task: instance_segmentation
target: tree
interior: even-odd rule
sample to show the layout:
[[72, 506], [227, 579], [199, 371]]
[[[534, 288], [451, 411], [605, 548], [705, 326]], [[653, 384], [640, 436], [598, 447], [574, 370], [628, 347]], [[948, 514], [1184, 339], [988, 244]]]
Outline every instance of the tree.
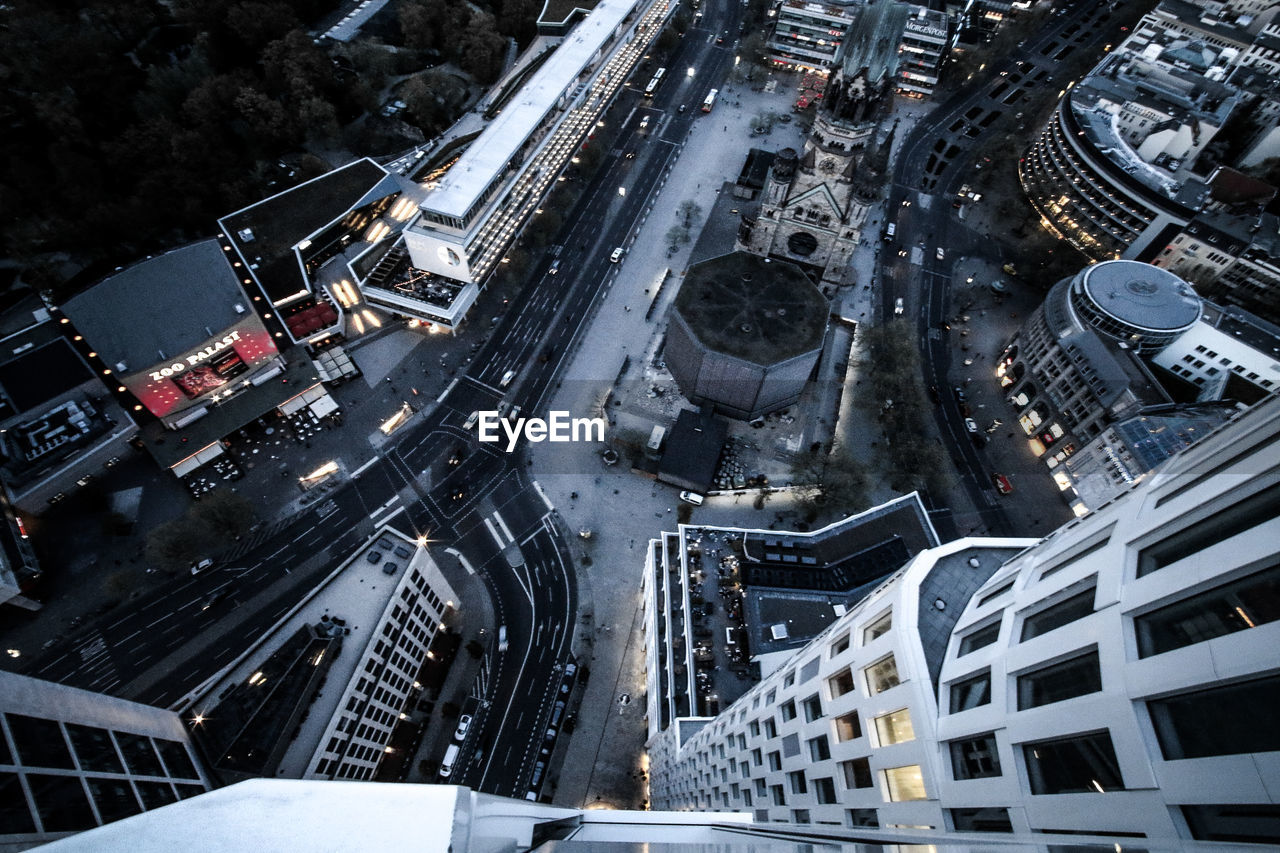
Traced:
[[222, 538], [233, 538], [243, 533], [255, 520], [256, 514], [251, 502], [239, 494], [228, 489], [219, 489], [214, 491], [193, 507], [190, 513], [193, 519], [206, 525], [213, 533]]
[[497, 32], [496, 22], [491, 14], [482, 13], [473, 16], [458, 41], [457, 60], [459, 67], [482, 84], [490, 84], [497, 80], [502, 72], [507, 45], [507, 40]]
[[684, 228], [688, 229], [692, 227], [694, 221], [700, 217], [703, 211], [701, 207], [695, 202], [691, 200], [686, 200], [681, 202], [678, 208], [678, 215]]
[[690, 233], [688, 229], [679, 225], [673, 225], [666, 234], [666, 240], [673, 250], [679, 246], [689, 242], [690, 238]]
[[158, 526], [147, 535], [145, 554], [147, 561], [156, 567], [172, 572], [185, 569], [198, 559], [203, 557], [214, 538], [206, 524], [192, 521], [187, 515]]

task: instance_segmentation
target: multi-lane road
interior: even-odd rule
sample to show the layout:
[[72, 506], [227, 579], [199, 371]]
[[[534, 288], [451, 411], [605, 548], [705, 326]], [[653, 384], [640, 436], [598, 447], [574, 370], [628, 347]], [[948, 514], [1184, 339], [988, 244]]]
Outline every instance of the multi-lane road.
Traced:
[[951, 288], [951, 271], [959, 257], [980, 257], [1001, 265], [998, 246], [954, 216], [953, 200], [977, 168], [1007, 168], [1007, 164], [992, 164], [979, 153], [996, 133], [1007, 133], [1000, 120], [1019, 117], [1030, 89], [1062, 87], [1067, 81], [1054, 81], [1055, 68], [1074, 51], [1096, 51], [1100, 42], [1116, 36], [1109, 0], [1079, 0], [1065, 4], [1041, 29], [918, 122], [900, 148], [895, 161], [885, 220], [896, 225], [896, 233], [881, 250], [876, 276], [880, 285], [880, 318], [891, 319], [900, 298], [914, 313], [927, 386], [938, 389], [940, 405], [934, 408], [939, 431], [949, 444], [963, 483], [986, 528], [994, 533], [1013, 534], [1010, 520], [997, 501], [985, 452], [974, 445], [964, 423], [964, 413], [948, 379], [950, 354], [945, 325]]
[[[691, 29], [668, 60], [669, 79], [649, 102], [633, 86], [623, 90], [592, 144], [607, 146], [601, 167], [568, 217], [555, 245], [505, 311], [469, 368], [437, 401], [323, 501], [264, 530], [213, 569], [178, 580], [122, 606], [79, 631], [28, 670], [32, 675], [163, 706], [176, 706], [284, 616], [305, 592], [366, 540], [381, 517], [413, 536], [428, 535], [434, 549], [451, 551], [482, 580], [492, 600], [496, 625], [487, 626], [490, 638], [505, 627], [506, 649], [493, 642], [456, 780], [485, 791], [522, 797], [539, 757], [552, 746], [547, 725], [566, 671], [578, 606], [573, 562], [553, 508], [528, 475], [522, 455], [480, 442], [464, 425], [472, 412], [519, 406], [523, 414], [543, 414], [556, 377], [591, 315], [592, 305], [617, 272], [609, 255], [630, 242], [666, 172], [675, 159], [709, 89], [720, 85], [731, 63], [731, 47], [714, 44], [716, 33], [735, 27], [739, 6], [731, 0], [706, 0], [702, 27]], [[556, 275], [548, 272], [552, 258], [560, 260]], [[517, 374], [508, 384], [500, 381], [508, 370]]]

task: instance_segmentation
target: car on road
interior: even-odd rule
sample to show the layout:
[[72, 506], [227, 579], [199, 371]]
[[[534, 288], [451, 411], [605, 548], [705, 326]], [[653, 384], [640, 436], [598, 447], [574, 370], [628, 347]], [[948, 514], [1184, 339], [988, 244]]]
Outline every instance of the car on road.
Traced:
[[471, 715], [464, 714], [460, 718], [454, 733], [454, 738], [460, 742], [464, 741], [473, 719]]
[[936, 250], [936, 259], [940, 261], [945, 260], [945, 253], [943, 247], [938, 247]]
[[638, 130], [642, 131], [646, 130], [650, 122], [650, 118], [647, 114], [641, 119]]
[[992, 473], [992, 479], [993, 483], [1000, 494], [1005, 495], [1012, 493], [1013, 488], [1010, 482], [1006, 476], [998, 473]]
[[679, 493], [679, 499], [685, 502], [695, 505], [702, 505], [705, 499], [702, 495], [686, 490]]
[[509, 369], [502, 376], [499, 383], [500, 387], [506, 387], [514, 377], [516, 372], [514, 369]]
[[897, 315], [902, 315], [904, 312], [904, 303], [903, 298], [900, 297], [895, 299], [894, 314]]
[[688, 105], [682, 104], [680, 106], [679, 104], [678, 112], [682, 114], [686, 112], [687, 106]]
[[507, 630], [506, 626], [502, 625], [499, 629], [498, 636], [498, 651], [503, 652], [507, 651], [508, 647]]
[[441, 761], [439, 769], [439, 777], [448, 779], [451, 775], [460, 751], [458, 745], [452, 744], [447, 749], [445, 755]]
[[557, 275], [559, 270], [561, 261], [557, 259], [552, 262], [548, 271], [548, 275]]
[[616, 247], [613, 251], [610, 257], [610, 263], [619, 263], [624, 253], [624, 247]]
[[475, 425], [478, 419], [479, 413], [478, 411], [473, 411], [466, 419], [463, 424], [464, 430], [469, 430]]
[[956, 399], [961, 402], [964, 402], [966, 398], [963, 387], [959, 385], [955, 385], [953, 388], [953, 392]]
[[191, 574], [195, 575], [208, 568], [213, 565], [213, 559], [205, 558], [192, 563], [190, 570]]
[[964, 422], [967, 431], [972, 434], [978, 434], [978, 426], [973, 418], [965, 418]]
[[635, 151], [628, 151], [624, 156], [624, 158], [630, 160], [635, 159], [636, 155]]
[[201, 611], [206, 610], [224, 599], [230, 591], [225, 587], [210, 594], [203, 599], [201, 603]]

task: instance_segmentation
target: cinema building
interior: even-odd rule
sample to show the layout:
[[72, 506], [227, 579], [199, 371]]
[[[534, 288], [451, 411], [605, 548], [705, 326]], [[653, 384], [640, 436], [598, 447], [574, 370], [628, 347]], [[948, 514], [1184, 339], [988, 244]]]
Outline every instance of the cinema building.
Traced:
[[273, 319], [271, 311], [256, 312], [218, 241], [210, 238], [127, 267], [72, 298], [53, 312], [86, 363], [111, 392], [114, 400], [141, 422], [140, 441], [160, 463], [181, 477], [224, 453], [220, 439], [251, 421], [286, 406], [297, 397], [328, 410], [336, 408], [320, 384], [314, 364], [301, 353], [285, 358], [265, 322]]

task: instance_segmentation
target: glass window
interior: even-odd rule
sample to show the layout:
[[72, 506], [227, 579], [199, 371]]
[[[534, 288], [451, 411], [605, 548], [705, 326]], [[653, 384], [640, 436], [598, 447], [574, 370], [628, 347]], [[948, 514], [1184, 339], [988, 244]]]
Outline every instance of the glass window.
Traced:
[[893, 655], [889, 655], [865, 669], [869, 693], [874, 696], [899, 685], [898, 673]]
[[1016, 577], [1009, 579], [1004, 583], [992, 590], [979, 597], [976, 606], [980, 607], [1012, 590]]
[[876, 718], [875, 723], [880, 746], [885, 746], [914, 740], [915, 736], [909, 710], [905, 708]]
[[885, 783], [885, 794], [888, 801], [896, 802], [925, 799], [926, 793], [921, 769], [919, 765], [910, 765], [901, 767], [889, 768], [882, 771]]
[[83, 787], [78, 777], [29, 773], [26, 777], [37, 811], [45, 832], [68, 832], [85, 830], [97, 825]]
[[869, 788], [873, 786], [873, 779], [870, 769], [868, 758], [864, 757], [843, 761], [839, 763], [843, 776], [844, 786], [849, 789]]
[[993, 732], [984, 733], [949, 742], [953, 771], [953, 778], [958, 781], [972, 779], [998, 777], [1001, 772], [996, 739]]
[[1009, 832], [1013, 831], [1007, 808], [1001, 807], [949, 809], [953, 828], [958, 831], [1000, 832]]
[[103, 823], [110, 822], [137, 814], [142, 810], [130, 784], [126, 780], [89, 777], [86, 781]]
[[769, 787], [772, 796], [773, 804], [779, 806], [785, 806], [786, 802], [785, 793], [782, 785], [773, 785]]
[[801, 665], [799, 678], [801, 683], [805, 683], [812, 679], [818, 673], [820, 662], [816, 657]]
[[135, 781], [137, 790], [145, 808], [150, 809], [158, 808], [176, 801], [176, 797], [169, 783], [161, 782]]
[[10, 772], [0, 772], [0, 837], [35, 832], [35, 825], [18, 774]]
[[1098, 793], [1125, 788], [1109, 733], [1103, 732], [1024, 744], [1023, 749], [1033, 794]]
[[767, 754], [768, 764], [770, 771], [777, 771], [781, 769], [781, 753], [777, 751], [772, 751]]
[[4, 735], [2, 726], [0, 728], [0, 765], [10, 765], [15, 763], [11, 754], [6, 737]]
[[828, 678], [828, 685], [833, 699], [848, 694], [854, 690], [854, 681], [850, 668], [846, 667]]
[[953, 683], [950, 689], [950, 713], [955, 713], [988, 704], [991, 700], [991, 679], [989, 670], [985, 670], [969, 678]]
[[97, 772], [124, 773], [124, 769], [117, 752], [108, 732], [104, 729], [71, 723], [66, 723], [66, 729], [82, 770]]
[[1135, 618], [1135, 626], [1140, 657], [1148, 657], [1268, 623], [1280, 619], [1280, 564], [1255, 574], [1230, 582]]
[[1026, 641], [1049, 632], [1091, 614], [1095, 597], [1095, 587], [1091, 587], [1072, 596], [1026, 616], [1022, 624], [1021, 641]]
[[999, 637], [1001, 623], [998, 619], [971, 632], [962, 638], [959, 645], [958, 656], [962, 656], [993, 644]]
[[55, 721], [9, 713], [6, 717], [16, 750], [23, 765], [30, 767], [42, 767], [64, 769], [74, 769], [75, 765], [59, 724]]
[[846, 819], [848, 827], [879, 827], [879, 823], [876, 809], [870, 808], [846, 809]]
[[805, 716], [807, 722], [812, 722], [822, 717], [822, 707], [820, 698], [818, 694], [814, 694], [803, 701], [803, 705]]
[[780, 711], [781, 717], [784, 722], [792, 720], [796, 717], [796, 708], [793, 700], [788, 700], [780, 706]]
[[115, 732], [115, 736], [124, 755], [126, 764], [131, 772], [137, 775], [150, 776], [163, 776], [164, 772], [154, 748], [149, 738], [131, 733]]
[[858, 713], [855, 711], [840, 716], [835, 719], [836, 731], [837, 740], [843, 742], [861, 737], [862, 733]]
[[892, 625], [892, 611], [885, 613], [864, 628], [864, 644], [870, 643], [890, 630]]
[[1164, 758], [1170, 760], [1276, 751], [1280, 750], [1280, 727], [1275, 723], [1280, 717], [1280, 675], [1220, 686], [1147, 702]]
[[848, 650], [850, 646], [850, 634], [844, 633], [833, 642], [830, 647], [830, 657], [834, 657]]
[[1181, 809], [1192, 837], [1197, 840], [1276, 844], [1280, 842], [1280, 805], [1270, 804], [1249, 805], [1234, 804], [1230, 805], [1183, 805]]
[[793, 794], [802, 795], [807, 793], [807, 787], [805, 777], [803, 771], [794, 771], [787, 774], [791, 789]]
[[1099, 662], [1096, 649], [1085, 654], [1018, 676], [1017, 683], [1019, 711], [1057, 702], [1100, 691], [1102, 687]]
[[807, 741], [809, 748], [811, 760], [816, 761], [828, 760], [830, 756], [829, 744], [825, 735], [820, 735]]
[[1167, 536], [1140, 551], [1138, 556], [1137, 575], [1141, 577], [1215, 545], [1280, 515], [1280, 484], [1275, 484], [1182, 530]]
[[817, 778], [812, 780], [812, 784], [818, 803], [828, 805], [837, 803], [836, 792], [833, 779], [830, 777]]
[[806, 824], [810, 823], [810, 813], [808, 809], [794, 809], [792, 812], [792, 819], [795, 824]]
[[756, 748], [751, 751], [752, 763], [757, 766], [761, 765], [762, 761], [762, 753], [760, 749]]
[[760, 734], [760, 727], [759, 722], [754, 720], [749, 723], [749, 732], [752, 737], [758, 737]]
[[765, 734], [767, 738], [772, 739], [777, 737], [777, 729], [775, 721], [772, 717], [769, 717], [764, 720]]
[[784, 757], [793, 757], [800, 754], [799, 736], [793, 733], [785, 736], [782, 740], [782, 752]]

